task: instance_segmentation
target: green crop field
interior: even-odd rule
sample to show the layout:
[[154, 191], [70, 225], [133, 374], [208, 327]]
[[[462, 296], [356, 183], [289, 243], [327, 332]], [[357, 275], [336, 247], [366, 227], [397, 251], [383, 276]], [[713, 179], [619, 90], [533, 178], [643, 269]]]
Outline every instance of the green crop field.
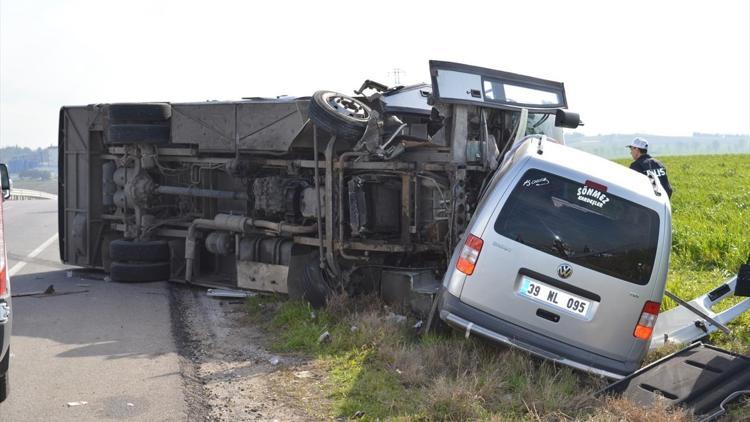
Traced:
[[[390, 312], [375, 298], [335, 298], [326, 310], [314, 312], [308, 305], [298, 302], [278, 302], [272, 298], [255, 297], [248, 302], [248, 314], [269, 331], [269, 347], [276, 352], [294, 353], [305, 359], [319, 381], [300, 384], [288, 370], [274, 393], [289, 398], [296, 406], [304, 408], [312, 419], [362, 417], [367, 420], [651, 420], [690, 421], [694, 416], [680, 409], [666, 409], [662, 403], [646, 409], [621, 399], [595, 399], [591, 394], [606, 385], [604, 380], [477, 339], [466, 340], [460, 335], [440, 335], [416, 336], [413, 318], [403, 325], [389, 319]], [[687, 300], [712, 290], [737, 271], [750, 255], [750, 155], [663, 157], [674, 192], [672, 199], [673, 221], [673, 246], [667, 289]], [[715, 333], [709, 338], [710, 342], [740, 353], [750, 354], [750, 316], [750, 311], [729, 325], [733, 334]], [[745, 400], [733, 409], [730, 418], [741, 419], [750, 413], [750, 400]], [[330, 332], [329, 342], [318, 342], [319, 335]], [[674, 303], [666, 299], [661, 310], [674, 308]], [[665, 352], [651, 354], [650, 360]]]

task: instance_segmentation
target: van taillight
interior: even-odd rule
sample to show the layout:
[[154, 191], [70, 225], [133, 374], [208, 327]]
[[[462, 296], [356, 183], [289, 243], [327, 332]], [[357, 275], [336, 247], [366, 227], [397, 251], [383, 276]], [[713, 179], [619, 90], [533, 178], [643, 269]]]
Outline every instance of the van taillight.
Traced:
[[660, 309], [660, 303], [649, 301], [647, 301], [644, 305], [640, 318], [633, 333], [634, 337], [638, 338], [642, 340], [647, 340], [651, 338], [653, 331]]
[[456, 267], [458, 270], [467, 275], [471, 275], [474, 270], [483, 245], [483, 240], [476, 236], [469, 234], [461, 251]]

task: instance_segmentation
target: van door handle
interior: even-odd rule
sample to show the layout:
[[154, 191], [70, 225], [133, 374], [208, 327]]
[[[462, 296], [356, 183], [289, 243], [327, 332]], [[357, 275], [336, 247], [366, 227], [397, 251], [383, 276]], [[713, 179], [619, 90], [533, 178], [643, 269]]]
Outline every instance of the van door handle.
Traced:
[[538, 316], [556, 323], [560, 321], [560, 316], [557, 314], [548, 311], [541, 308], [537, 309], [536, 314]]

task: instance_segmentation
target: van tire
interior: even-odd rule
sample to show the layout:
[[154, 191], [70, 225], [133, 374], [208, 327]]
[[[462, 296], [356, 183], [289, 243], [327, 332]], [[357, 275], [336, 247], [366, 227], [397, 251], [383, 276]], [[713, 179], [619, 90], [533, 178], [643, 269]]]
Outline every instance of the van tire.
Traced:
[[146, 282], [165, 281], [170, 278], [170, 262], [164, 262], [130, 263], [116, 262], [112, 262], [110, 266], [110, 277], [112, 281], [123, 282]]
[[110, 123], [118, 124], [121, 123], [163, 123], [170, 119], [172, 114], [171, 105], [167, 103], [117, 103], [108, 105], [108, 114]]
[[105, 139], [105, 143], [110, 144], [136, 144], [167, 145], [170, 141], [170, 128], [169, 124], [137, 124], [129, 123], [127, 124], [110, 124], [107, 130], [107, 135]]
[[8, 397], [10, 389], [9, 384], [9, 369], [10, 349], [8, 349], [5, 357], [1, 363], [0, 361], [0, 370], [3, 370], [0, 373], [0, 402], [2, 402]]
[[146, 262], [165, 262], [170, 260], [170, 251], [168, 243], [162, 240], [150, 241], [130, 241], [121, 239], [111, 241], [109, 245], [110, 258], [112, 261], [125, 262], [133, 261]]
[[[368, 124], [368, 120], [372, 114], [371, 109], [364, 103], [354, 98], [345, 95], [330, 91], [316, 91], [310, 101], [308, 113], [311, 121], [319, 128], [346, 141], [356, 141], [361, 138]], [[355, 117], [338, 111], [334, 108], [327, 101], [332, 98], [337, 98], [345, 100], [361, 111], [365, 117]]]

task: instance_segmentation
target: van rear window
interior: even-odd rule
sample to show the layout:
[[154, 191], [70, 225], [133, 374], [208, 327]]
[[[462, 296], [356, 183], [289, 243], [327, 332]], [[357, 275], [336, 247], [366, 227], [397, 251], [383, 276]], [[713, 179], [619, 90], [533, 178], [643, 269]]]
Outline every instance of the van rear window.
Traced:
[[535, 169], [526, 172], [507, 200], [494, 226], [496, 233], [536, 249], [605, 274], [640, 285], [648, 284], [654, 264], [659, 232], [659, 216], [655, 211], [608, 193], [600, 184], [578, 182]]

